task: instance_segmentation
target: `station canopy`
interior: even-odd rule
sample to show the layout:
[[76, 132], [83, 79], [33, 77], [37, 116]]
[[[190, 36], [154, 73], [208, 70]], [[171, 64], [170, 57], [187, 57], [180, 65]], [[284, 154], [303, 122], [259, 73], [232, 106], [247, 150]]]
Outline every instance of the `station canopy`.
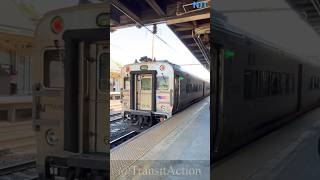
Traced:
[[304, 20], [320, 35], [320, 2], [317, 0], [287, 0], [288, 4], [300, 15], [303, 19]]
[[111, 24], [111, 31], [116, 29], [134, 26], [145, 26], [155, 24], [166, 23], [168, 26], [177, 36], [205, 68], [209, 69], [210, 59], [210, 46], [209, 42], [210, 28], [210, 1], [205, 1], [207, 6], [199, 9], [193, 7], [193, 0], [183, 0], [179, 1], [173, 0], [141, 0], [137, 1], [127, 0], [112, 0], [110, 26]]

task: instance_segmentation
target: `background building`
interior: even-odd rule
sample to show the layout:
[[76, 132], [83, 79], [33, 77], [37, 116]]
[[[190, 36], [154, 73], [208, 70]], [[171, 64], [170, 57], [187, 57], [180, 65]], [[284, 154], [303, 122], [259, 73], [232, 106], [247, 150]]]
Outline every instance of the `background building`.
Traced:
[[122, 65], [119, 63], [111, 59], [110, 64], [110, 93], [111, 99], [120, 99], [120, 73]]

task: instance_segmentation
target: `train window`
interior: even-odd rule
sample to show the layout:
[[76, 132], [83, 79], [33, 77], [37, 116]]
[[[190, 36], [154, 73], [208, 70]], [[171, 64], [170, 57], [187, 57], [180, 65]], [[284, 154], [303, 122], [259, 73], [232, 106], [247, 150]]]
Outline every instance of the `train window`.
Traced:
[[314, 89], [315, 87], [315, 77], [312, 77], [311, 80], [311, 89]]
[[291, 75], [291, 83], [292, 81], [291, 86], [291, 92], [295, 92], [295, 80], [294, 75]]
[[289, 74], [285, 74], [285, 78], [284, 76], [285, 82], [285, 93], [289, 93], [290, 91], [290, 83]]
[[169, 81], [167, 76], [158, 76], [157, 79], [157, 89], [160, 90], [168, 90], [169, 88]]
[[63, 88], [64, 86], [64, 66], [63, 62], [64, 56], [64, 51], [62, 50], [46, 50], [44, 53], [44, 77], [44, 81], [43, 83], [45, 87], [54, 88]]
[[141, 78], [141, 90], [151, 90], [151, 79], [149, 78]]
[[130, 90], [130, 78], [129, 77], [125, 77], [124, 80], [124, 89], [126, 90]]
[[278, 78], [276, 73], [274, 72], [272, 72], [271, 75], [271, 95], [276, 95], [278, 92]]
[[262, 92], [261, 96], [263, 97], [268, 96], [268, 78], [267, 73], [269, 72], [263, 71], [262, 72], [261, 77], [262, 80], [261, 84]]
[[99, 62], [99, 89], [102, 91], [106, 91], [107, 89], [107, 67], [108, 59], [109, 55], [106, 53], [104, 53], [100, 55]]
[[251, 70], [245, 70], [244, 75], [244, 98], [247, 99], [252, 99], [254, 98], [253, 93], [254, 95], [253, 91], [254, 77], [254, 72]]

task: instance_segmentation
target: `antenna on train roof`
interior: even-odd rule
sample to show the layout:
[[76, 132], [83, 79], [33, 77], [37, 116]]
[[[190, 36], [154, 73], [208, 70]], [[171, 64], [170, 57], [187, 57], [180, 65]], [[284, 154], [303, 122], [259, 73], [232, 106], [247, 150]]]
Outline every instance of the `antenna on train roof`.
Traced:
[[139, 61], [142, 62], [152, 62], [153, 60], [153, 59], [146, 57], [148, 56], [144, 56], [142, 57], [141, 57]]

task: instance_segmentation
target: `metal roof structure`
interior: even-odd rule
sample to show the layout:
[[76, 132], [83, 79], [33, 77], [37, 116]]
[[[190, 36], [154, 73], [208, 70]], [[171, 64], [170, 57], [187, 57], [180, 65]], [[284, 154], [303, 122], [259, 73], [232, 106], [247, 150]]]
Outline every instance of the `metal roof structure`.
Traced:
[[193, 4], [194, 0], [182, 0], [178, 1], [174, 0], [112, 0], [110, 25], [111, 27], [111, 31], [116, 29], [134, 26], [138, 26], [139, 27], [153, 24], [166, 23], [169, 27], [192, 53], [203, 66], [209, 69], [210, 61], [210, 46], [209, 42], [210, 28], [210, 0], [202, 1], [207, 3], [205, 8], [194, 8]]
[[13, 34], [19, 35], [32, 37], [33, 36], [33, 32], [34, 26], [33, 22], [26, 17], [24, 15], [12, 1], [8, 0], [2, 0], [1, 3], [0, 10], [1, 14], [0, 19], [0, 33]]
[[318, 0], [286, 0], [288, 3], [309, 25], [320, 35], [320, 1]]

